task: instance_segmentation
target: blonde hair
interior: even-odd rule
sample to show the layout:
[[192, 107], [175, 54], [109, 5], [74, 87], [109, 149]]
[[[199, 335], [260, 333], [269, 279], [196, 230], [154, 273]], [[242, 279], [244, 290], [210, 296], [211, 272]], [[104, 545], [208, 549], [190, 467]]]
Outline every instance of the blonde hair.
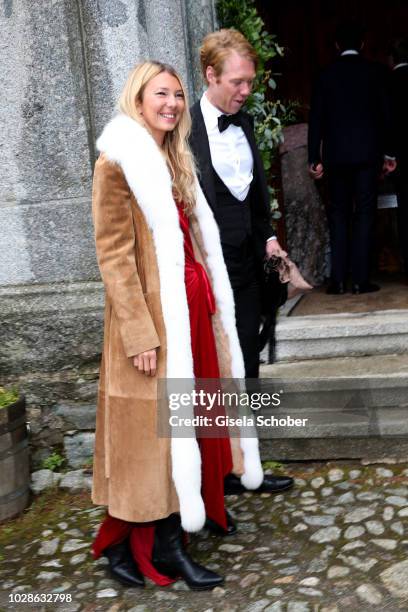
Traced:
[[258, 61], [258, 57], [256, 51], [242, 33], [234, 29], [223, 29], [209, 34], [204, 38], [200, 51], [200, 57], [201, 67], [204, 78], [207, 82], [206, 72], [207, 66], [212, 66], [214, 70], [216, 77], [220, 76], [223, 70], [225, 59], [234, 51], [243, 57], [253, 62], [256, 71]]
[[178, 80], [185, 99], [185, 108], [175, 129], [166, 133], [164, 139], [162, 150], [172, 177], [173, 193], [176, 200], [183, 203], [187, 214], [191, 213], [195, 205], [196, 198], [195, 179], [195, 169], [193, 157], [188, 144], [188, 139], [191, 129], [191, 119], [189, 110], [186, 90], [179, 75], [173, 67], [156, 61], [146, 61], [135, 66], [129, 75], [119, 99], [119, 107], [121, 111], [148, 129], [138, 109], [138, 103], [142, 103], [145, 86], [158, 75], [164, 72], [173, 76]]

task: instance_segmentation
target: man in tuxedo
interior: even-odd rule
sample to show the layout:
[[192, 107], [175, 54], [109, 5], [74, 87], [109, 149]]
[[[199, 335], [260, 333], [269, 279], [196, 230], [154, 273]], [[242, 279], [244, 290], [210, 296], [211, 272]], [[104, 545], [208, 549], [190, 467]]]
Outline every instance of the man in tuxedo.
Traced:
[[[384, 173], [394, 171], [396, 164], [391, 145], [391, 125], [385, 73], [380, 66], [363, 58], [360, 53], [363, 46], [363, 30], [357, 23], [343, 23], [336, 31], [336, 46], [341, 56], [322, 72], [313, 91], [309, 123], [309, 174], [314, 179], [319, 179], [327, 172], [329, 199], [328, 211], [332, 261], [331, 282], [327, 290], [328, 294], [343, 294], [346, 290], [346, 283], [349, 265], [351, 269], [352, 293], [357, 294], [377, 291], [379, 286], [369, 282], [370, 253], [372, 246], [377, 194], [376, 184], [382, 164]], [[348, 247], [351, 228], [351, 253]]]
[[405, 277], [408, 282], [408, 118], [407, 114], [408, 108], [408, 37], [394, 42], [391, 49], [392, 68], [391, 81], [392, 117], [394, 128], [395, 150], [398, 166], [395, 175], [395, 180], [398, 204], [397, 216], [398, 220], [398, 227]]
[[[200, 50], [201, 65], [207, 88], [201, 99], [191, 108], [192, 132], [190, 142], [198, 168], [200, 183], [219, 226], [224, 257], [235, 299], [237, 329], [245, 363], [246, 378], [257, 378], [259, 374], [259, 358], [258, 339], [260, 323], [260, 300], [259, 275], [264, 259], [282, 251], [270, 225], [270, 208], [267, 182], [260, 155], [255, 142], [252, 118], [241, 110], [251, 91], [256, 74], [257, 57], [254, 49], [241, 33], [235, 30], [223, 29], [206, 36]], [[292, 486], [293, 480], [288, 477], [266, 477], [259, 491], [266, 492], [282, 491]], [[225, 493], [240, 493], [244, 490], [237, 477], [231, 475], [226, 478]]]

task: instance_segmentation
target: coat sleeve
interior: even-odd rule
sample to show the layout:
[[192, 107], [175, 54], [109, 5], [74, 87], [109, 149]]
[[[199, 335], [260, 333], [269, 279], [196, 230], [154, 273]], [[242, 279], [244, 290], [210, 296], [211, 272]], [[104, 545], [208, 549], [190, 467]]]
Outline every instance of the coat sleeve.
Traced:
[[97, 258], [106, 293], [114, 311], [126, 355], [130, 357], [159, 346], [160, 341], [146, 303], [136, 265], [135, 252], [135, 235], [130, 201], [132, 196], [120, 167], [101, 156], [96, 163], [94, 175], [92, 203]]
[[315, 84], [312, 91], [312, 95], [310, 107], [308, 133], [308, 152], [309, 164], [315, 164], [321, 162], [321, 157], [320, 150], [323, 133], [322, 125], [324, 108], [323, 99], [322, 82], [322, 78], [320, 77]]
[[382, 121], [381, 124], [383, 140], [383, 154], [392, 157], [396, 156], [396, 136], [398, 132], [398, 128], [394, 121], [395, 121], [396, 111], [393, 99], [391, 81], [390, 76], [386, 70], [380, 64], [380, 78], [377, 79], [378, 83], [379, 104], [380, 108]]
[[274, 236], [274, 232], [271, 225], [270, 195], [268, 185], [268, 180], [265, 171], [261, 155], [256, 141], [255, 134], [254, 117], [246, 113], [243, 115], [247, 118], [249, 126], [249, 131], [244, 130], [251, 148], [254, 162], [254, 182], [253, 180], [254, 195], [251, 207], [252, 224], [254, 232], [257, 238], [256, 243], [256, 248], [258, 253], [258, 257], [263, 260], [265, 253], [265, 245], [268, 238]]

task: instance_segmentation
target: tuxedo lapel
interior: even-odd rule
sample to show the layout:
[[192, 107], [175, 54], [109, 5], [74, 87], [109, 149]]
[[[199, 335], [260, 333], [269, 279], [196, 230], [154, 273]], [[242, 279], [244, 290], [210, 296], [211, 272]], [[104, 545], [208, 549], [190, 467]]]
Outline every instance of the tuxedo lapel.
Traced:
[[252, 125], [248, 115], [242, 113], [243, 116], [242, 121], [242, 128], [248, 141], [253, 155], [257, 154], [257, 148], [256, 144]]
[[192, 123], [192, 130], [190, 140], [190, 145], [195, 157], [197, 166], [199, 170], [198, 175], [200, 184], [208, 202], [214, 213], [217, 205], [216, 200], [216, 194], [214, 182], [213, 168], [211, 160], [211, 156], [207, 132], [199, 101], [197, 101], [191, 109]]
[[258, 202], [258, 206], [263, 206], [268, 219], [270, 214], [269, 207], [269, 195], [266, 176], [262, 160], [256, 142], [253, 128], [252, 119], [249, 115], [245, 113], [242, 123], [242, 128], [250, 146], [253, 157], [254, 165], [254, 180], [256, 183], [258, 192], [262, 202]]

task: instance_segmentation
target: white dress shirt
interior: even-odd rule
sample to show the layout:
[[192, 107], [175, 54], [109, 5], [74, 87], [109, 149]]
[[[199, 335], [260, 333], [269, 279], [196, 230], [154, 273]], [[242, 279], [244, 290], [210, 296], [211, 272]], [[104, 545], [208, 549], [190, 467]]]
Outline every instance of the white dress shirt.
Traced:
[[253, 158], [250, 146], [244, 133], [240, 126], [231, 125], [221, 133], [218, 128], [218, 119], [223, 113], [210, 102], [204, 92], [200, 104], [208, 136], [212, 164], [215, 171], [235, 198], [243, 202], [248, 194], [253, 176]]

